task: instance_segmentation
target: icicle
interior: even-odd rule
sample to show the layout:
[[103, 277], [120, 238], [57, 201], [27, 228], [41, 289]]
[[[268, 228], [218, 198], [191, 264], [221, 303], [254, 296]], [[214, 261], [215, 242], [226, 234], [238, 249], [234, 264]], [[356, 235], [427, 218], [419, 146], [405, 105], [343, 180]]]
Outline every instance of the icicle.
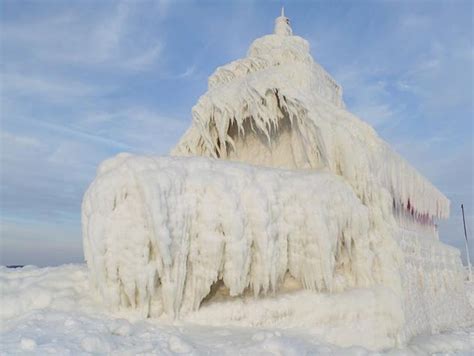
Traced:
[[[149, 315], [153, 303], [159, 303], [163, 312], [172, 317], [197, 308], [209, 292], [212, 284], [220, 278], [232, 295], [241, 295], [249, 286], [256, 296], [278, 290], [287, 271], [307, 288], [322, 291], [332, 291], [340, 250], [344, 246], [349, 252], [344, 263], [350, 274], [343, 277], [348, 288], [354, 279], [363, 280], [370, 266], [364, 266], [365, 256], [370, 251], [351, 247], [359, 241], [369, 240], [369, 215], [348, 185], [330, 173], [301, 174], [276, 170], [260, 170], [254, 167], [204, 159], [129, 157], [124, 160], [118, 157], [112, 168], [95, 180], [84, 196], [84, 210], [85, 252], [87, 260], [105, 299], [115, 307], [124, 307], [140, 310], [143, 316]], [[101, 204], [118, 198], [114, 209], [112, 204]], [[106, 249], [93, 249], [97, 245], [103, 245]]]

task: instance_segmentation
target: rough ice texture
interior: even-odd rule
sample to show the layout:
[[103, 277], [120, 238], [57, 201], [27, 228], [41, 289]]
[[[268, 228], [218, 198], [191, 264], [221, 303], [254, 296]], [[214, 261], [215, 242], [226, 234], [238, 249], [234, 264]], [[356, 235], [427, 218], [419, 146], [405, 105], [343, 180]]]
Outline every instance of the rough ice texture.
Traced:
[[[186, 318], [194, 323], [309, 328], [316, 334], [324, 323], [324, 340], [344, 346], [357, 344], [373, 349], [393, 347], [420, 333], [438, 332], [453, 326], [472, 324], [473, 314], [465, 295], [462, 272], [458, 251], [419, 233], [396, 228], [393, 235], [383, 228], [384, 219], [374, 217], [373, 209], [365, 207], [345, 180], [329, 172], [299, 171], [256, 167], [243, 164], [203, 158], [169, 157], [144, 157], [122, 154], [101, 164], [96, 179], [85, 194], [83, 205], [84, 250], [93, 283], [113, 310], [136, 310], [141, 316]], [[310, 313], [316, 304], [324, 310]], [[304, 289], [312, 292], [294, 294]], [[360, 332], [349, 332], [354, 327]]]
[[380, 278], [378, 270], [374, 269], [376, 258], [373, 252], [374, 229], [370, 227], [368, 211], [345, 182], [331, 173], [301, 172], [273, 169], [263, 169], [245, 165], [215, 160], [191, 158], [158, 158], [122, 155], [103, 163], [99, 169], [98, 176], [85, 195], [83, 205], [84, 250], [94, 281], [108, 301], [114, 306], [140, 308], [144, 316], [164, 313], [170, 316], [196, 309], [219, 280], [232, 297], [248, 293], [256, 296], [278, 291], [287, 278], [292, 278], [303, 288], [318, 291], [330, 292], [371, 285]]
[[449, 213], [449, 200], [383, 141], [371, 127], [344, 109], [341, 87], [312, 59], [307, 41], [297, 36], [268, 35], [254, 41], [246, 58], [238, 60], [216, 70], [209, 80], [209, 89], [192, 109], [193, 122], [172, 153], [176, 155], [196, 155], [235, 160], [266, 166], [305, 169], [319, 169], [325, 167], [347, 179], [363, 202], [371, 199], [374, 190], [382, 188], [389, 192], [394, 202], [398, 205], [406, 207], [409, 201], [414, 214], [426, 214], [431, 217], [447, 217]]
[[[286, 17], [277, 19], [276, 34], [257, 39], [249, 49], [247, 57], [218, 68], [209, 79], [209, 89], [192, 109], [193, 123], [172, 152], [173, 158], [140, 157], [121, 155], [103, 163], [83, 202], [84, 249], [92, 280], [110, 306], [116, 309], [133, 309], [145, 316], [186, 316], [200, 322], [204, 311], [221, 310], [214, 320], [255, 325], [271, 325], [316, 328], [324, 324], [338, 325], [325, 337], [339, 344], [357, 344], [376, 349], [403, 343], [414, 335], [474, 322], [473, 312], [465, 296], [459, 252], [439, 242], [435, 220], [449, 216], [449, 200], [383, 141], [370, 126], [345, 110], [341, 87], [311, 58], [308, 41], [292, 35]], [[309, 313], [319, 304], [330, 311]], [[360, 325], [359, 334], [351, 333], [346, 329]], [[252, 302], [241, 302], [250, 296], [259, 297]], [[263, 305], [269, 313], [255, 313]]]
[[400, 273], [402, 277], [403, 303], [406, 323], [404, 330], [404, 337], [408, 339], [417, 334], [423, 334], [436, 333], [457, 326], [473, 325], [474, 321], [474, 312], [467, 297], [464, 280], [464, 269], [460, 261], [460, 254], [459, 250], [438, 241], [434, 241], [425, 235], [399, 227], [394, 235], [403, 252], [403, 262], [400, 266]]

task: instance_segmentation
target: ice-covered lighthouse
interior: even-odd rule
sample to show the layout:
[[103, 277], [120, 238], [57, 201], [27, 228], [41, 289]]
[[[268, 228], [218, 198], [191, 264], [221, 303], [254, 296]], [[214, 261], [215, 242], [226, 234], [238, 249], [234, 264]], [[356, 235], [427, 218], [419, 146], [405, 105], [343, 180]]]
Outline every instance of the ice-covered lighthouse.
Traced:
[[133, 310], [145, 317], [189, 319], [198, 322], [284, 327], [303, 327], [308, 330], [332, 330], [321, 334], [329, 341], [344, 345], [357, 344], [375, 349], [389, 347], [406, 342], [412, 335], [435, 332], [473, 322], [474, 316], [466, 297], [459, 251], [439, 241], [435, 221], [449, 216], [449, 200], [384, 142], [369, 125], [345, 110], [341, 86], [312, 58], [307, 40], [293, 34], [289, 21], [282, 12], [275, 22], [274, 33], [254, 40], [246, 57], [218, 68], [209, 78], [208, 90], [192, 108], [192, 124], [168, 157], [150, 157], [121, 154], [102, 163], [84, 198], [82, 209], [84, 250], [93, 283], [111, 308]]

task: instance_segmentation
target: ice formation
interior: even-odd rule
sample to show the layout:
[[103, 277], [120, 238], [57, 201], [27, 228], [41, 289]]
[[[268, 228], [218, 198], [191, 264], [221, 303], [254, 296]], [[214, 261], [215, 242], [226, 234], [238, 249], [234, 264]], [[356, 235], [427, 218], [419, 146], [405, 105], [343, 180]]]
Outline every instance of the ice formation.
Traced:
[[[103, 294], [115, 304], [143, 308], [145, 317], [155, 309], [173, 316], [182, 310], [195, 310], [209, 293], [213, 284], [221, 280], [231, 296], [241, 295], [247, 290], [256, 295], [277, 291], [288, 274], [305, 288], [320, 291], [333, 291], [372, 284], [374, 279], [371, 263], [373, 257], [368, 246], [372, 237], [367, 210], [346, 183], [331, 174], [309, 172], [304, 174], [288, 170], [258, 169], [254, 167], [204, 159], [135, 157], [122, 155], [103, 164], [99, 169], [99, 177], [89, 189], [84, 205], [85, 252], [97, 284]], [[104, 256], [98, 260], [93, 256]]]
[[[356, 290], [365, 290], [371, 297], [354, 304], [354, 313], [362, 320], [377, 314], [371, 330], [385, 333], [386, 347], [402, 342], [419, 333], [440, 331], [452, 326], [474, 322], [474, 316], [464, 293], [462, 267], [458, 251], [439, 242], [435, 220], [449, 216], [449, 200], [385, 143], [370, 126], [345, 110], [341, 88], [311, 56], [308, 41], [293, 35], [287, 18], [283, 14], [275, 20], [275, 33], [258, 39], [250, 47], [247, 57], [219, 68], [209, 77], [209, 88], [192, 109], [192, 124], [169, 157], [140, 157], [123, 154], [103, 163], [83, 200], [84, 251], [94, 284], [112, 308], [137, 310], [144, 316], [184, 317], [219, 295], [237, 297], [274, 295], [304, 289], [339, 300]], [[331, 314], [310, 321], [315, 325], [326, 322], [323, 318], [339, 318], [344, 311], [336, 308]], [[359, 341], [376, 349], [382, 344]]]

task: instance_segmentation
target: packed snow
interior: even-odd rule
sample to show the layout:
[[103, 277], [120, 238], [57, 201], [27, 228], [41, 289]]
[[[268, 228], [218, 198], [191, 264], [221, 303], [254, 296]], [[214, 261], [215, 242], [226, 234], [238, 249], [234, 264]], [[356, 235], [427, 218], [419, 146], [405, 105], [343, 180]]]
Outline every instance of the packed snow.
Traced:
[[[323, 341], [324, 333], [332, 333], [330, 325], [326, 330], [323, 325], [317, 334], [306, 329], [287, 326], [264, 327], [216, 326], [230, 314], [230, 309], [204, 309], [200, 317], [194, 316], [194, 320], [169, 322], [139, 318], [129, 313], [111, 313], [104, 309], [101, 298], [94, 293], [88, 277], [88, 268], [84, 265], [66, 265], [58, 267], [40, 268], [30, 266], [20, 269], [10, 269], [0, 266], [0, 311], [0, 355], [28, 354], [42, 355], [49, 354], [73, 355], [84, 354], [119, 354], [123, 355], [146, 354], [172, 355], [177, 354], [202, 355], [207, 354], [238, 355], [266, 355], [270, 354], [291, 355], [316, 354], [346, 354], [372, 355], [381, 354], [361, 347], [342, 347]], [[406, 347], [386, 349], [384, 353], [396, 355], [423, 355], [435, 353], [468, 354], [474, 349], [474, 328], [470, 327], [435, 335], [424, 335], [414, 338]], [[261, 313], [272, 309], [272, 301], [268, 300], [253, 312]], [[314, 313], [307, 302], [300, 311], [302, 316], [306, 313]], [[215, 322], [215, 326], [201, 325], [206, 320]], [[288, 305], [297, 308], [299, 304], [288, 301]], [[474, 284], [468, 284], [468, 291], [474, 291]], [[238, 306], [234, 304], [235, 316], [239, 314]], [[324, 302], [321, 296], [322, 306], [331, 307]], [[357, 334], [357, 329], [354, 325], [351, 329]], [[328, 309], [319, 311], [327, 314]]]

